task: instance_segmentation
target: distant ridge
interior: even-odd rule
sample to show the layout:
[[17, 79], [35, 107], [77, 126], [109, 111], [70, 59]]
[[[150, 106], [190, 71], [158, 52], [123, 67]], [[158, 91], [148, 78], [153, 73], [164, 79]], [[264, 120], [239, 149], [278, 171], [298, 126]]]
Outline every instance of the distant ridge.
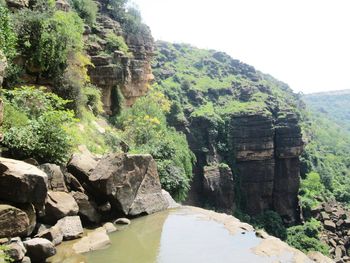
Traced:
[[322, 92], [318, 92], [314, 93], [304, 94], [305, 97], [310, 96], [315, 96], [322, 95], [320, 96], [329, 95], [339, 95], [350, 94], [350, 89], [344, 89], [344, 90], [328, 91]]

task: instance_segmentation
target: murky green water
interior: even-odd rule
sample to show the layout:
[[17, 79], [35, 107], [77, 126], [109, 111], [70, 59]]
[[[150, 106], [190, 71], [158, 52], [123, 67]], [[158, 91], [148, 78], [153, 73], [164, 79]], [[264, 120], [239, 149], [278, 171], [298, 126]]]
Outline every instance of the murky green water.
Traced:
[[252, 232], [244, 234], [240, 233], [232, 235], [229, 232], [223, 225], [212, 220], [201, 219], [196, 213], [186, 209], [178, 209], [178, 210], [163, 212], [133, 220], [131, 225], [111, 235], [112, 246], [104, 250], [97, 251], [85, 254], [88, 263], [96, 263], [112, 262], [121, 263], [177, 263], [181, 262], [192, 263], [216, 262], [220, 263], [231, 262], [262, 262], [261, 258], [251, 252], [251, 248], [259, 244], [260, 240]]

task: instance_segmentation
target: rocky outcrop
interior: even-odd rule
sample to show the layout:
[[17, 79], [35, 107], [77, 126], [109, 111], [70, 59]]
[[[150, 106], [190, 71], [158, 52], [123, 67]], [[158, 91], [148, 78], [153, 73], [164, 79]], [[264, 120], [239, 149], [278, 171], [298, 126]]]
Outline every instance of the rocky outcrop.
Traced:
[[235, 159], [238, 169], [238, 176], [240, 177], [243, 197], [245, 201], [245, 208], [248, 213], [254, 215], [258, 214], [265, 210], [271, 209], [277, 211], [287, 222], [292, 223], [297, 217], [298, 202], [297, 197], [299, 186], [299, 177], [300, 173], [299, 156], [302, 152], [303, 146], [301, 131], [295, 113], [288, 112], [283, 115], [276, 117], [272, 115], [262, 115], [232, 116], [230, 134], [235, 155]]
[[106, 196], [111, 205], [113, 210], [122, 212], [126, 215], [138, 215], [144, 213], [150, 214], [159, 211], [164, 210], [168, 205], [161, 192], [161, 187], [155, 161], [150, 155], [109, 154], [99, 162], [94, 171], [90, 174], [89, 179], [92, 186], [100, 191], [102, 195]]
[[234, 193], [234, 181], [231, 169], [226, 165], [215, 165], [211, 166], [205, 166], [203, 176], [204, 177], [203, 182], [204, 193], [207, 198], [207, 205], [211, 206], [220, 211], [227, 211], [228, 213], [232, 213], [234, 206], [234, 202], [235, 198]]
[[65, 183], [65, 179], [63, 173], [58, 165], [52, 164], [46, 163], [48, 164], [44, 164], [39, 167], [42, 170], [47, 174], [48, 178], [48, 186], [49, 190], [58, 191], [67, 192], [68, 190]]
[[[89, 68], [89, 74], [92, 83], [99, 87], [102, 91], [104, 108], [105, 112], [109, 114], [113, 113], [121, 102], [118, 99], [118, 92], [121, 92], [125, 100], [126, 106], [131, 106], [137, 98], [142, 96], [148, 91], [148, 86], [153, 79], [153, 76], [150, 64], [153, 56], [154, 45], [152, 36], [147, 26], [141, 24], [140, 32], [136, 33], [126, 32], [123, 31], [121, 25], [106, 14], [101, 14], [97, 19], [97, 31], [94, 36], [96, 39], [88, 44], [88, 52], [91, 57], [91, 60], [94, 66]], [[129, 48], [127, 55], [118, 49], [108, 55], [105, 51], [107, 43], [106, 36], [111, 33], [123, 37]]]
[[[225, 207], [232, 210], [234, 206], [234, 175], [226, 173], [226, 181], [231, 183], [224, 183], [219, 186], [223, 175], [216, 170], [206, 167], [214, 163], [214, 167], [224, 160], [228, 162], [236, 172], [237, 180], [240, 184], [241, 205], [248, 214], [257, 215], [266, 210], [275, 210], [282, 216], [286, 223], [291, 223], [298, 219], [298, 202], [297, 197], [299, 186], [299, 176], [300, 172], [299, 157], [303, 149], [302, 136], [297, 117], [294, 112], [279, 112], [275, 114], [262, 111], [253, 113], [235, 113], [228, 115], [224, 124], [205, 116], [191, 116], [189, 128], [187, 135], [191, 149], [196, 154], [197, 162], [195, 169], [195, 177], [192, 184], [193, 188], [190, 197], [190, 204], [207, 205], [202, 202], [212, 202], [214, 208], [219, 210]], [[224, 153], [217, 147], [224, 142], [227, 146]], [[219, 132], [224, 129], [225, 133]]]

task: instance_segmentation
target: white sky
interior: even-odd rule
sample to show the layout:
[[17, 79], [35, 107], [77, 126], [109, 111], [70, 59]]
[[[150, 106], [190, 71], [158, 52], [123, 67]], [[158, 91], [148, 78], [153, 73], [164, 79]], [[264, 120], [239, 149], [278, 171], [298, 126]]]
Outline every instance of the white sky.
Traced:
[[294, 91], [301, 91], [305, 93], [330, 90], [350, 89], [350, 0], [205, 0], [132, 0], [140, 9], [145, 23], [149, 25], [155, 38], [172, 42], [188, 43], [201, 48], [209, 48], [227, 52], [231, 56], [244, 62], [289, 84]]

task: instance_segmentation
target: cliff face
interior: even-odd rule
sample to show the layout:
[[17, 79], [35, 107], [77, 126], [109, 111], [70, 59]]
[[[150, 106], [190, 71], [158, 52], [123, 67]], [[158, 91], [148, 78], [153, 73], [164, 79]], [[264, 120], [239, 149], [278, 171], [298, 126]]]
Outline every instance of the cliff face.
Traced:
[[[101, 10], [95, 28], [94, 32], [88, 29], [85, 33], [87, 39], [94, 40], [88, 41], [88, 53], [94, 66], [89, 68], [89, 75], [92, 83], [97, 86], [102, 90], [104, 109], [106, 113], [111, 114], [121, 101], [117, 101], [117, 88], [121, 92], [125, 100], [124, 102], [126, 106], [131, 106], [137, 98], [143, 96], [147, 92], [149, 83], [154, 79], [152, 74], [150, 62], [153, 57], [154, 43], [150, 30], [147, 26], [142, 25], [141, 31], [136, 33], [124, 32], [120, 24], [114, 20]], [[123, 37], [129, 49], [127, 54], [121, 51], [117, 50], [110, 54], [105, 53], [107, 43], [106, 38], [111, 33]]]
[[[273, 210], [279, 213], [287, 223], [291, 223], [297, 220], [298, 214], [299, 164], [299, 157], [303, 150], [302, 136], [298, 118], [297, 99], [286, 85], [257, 71], [252, 67], [232, 59], [224, 53], [200, 50], [187, 46], [158, 43], [159, 53], [158, 59], [154, 66], [155, 75], [168, 96], [182, 105], [184, 121], [178, 112], [169, 117], [169, 123], [186, 134], [190, 146], [197, 158], [192, 185], [187, 203], [202, 206], [210, 206], [220, 211], [230, 212], [237, 206], [250, 215], [257, 215], [266, 210]], [[225, 172], [215, 167], [221, 166], [228, 163], [233, 172]], [[200, 84], [208, 75], [205, 85]]]

